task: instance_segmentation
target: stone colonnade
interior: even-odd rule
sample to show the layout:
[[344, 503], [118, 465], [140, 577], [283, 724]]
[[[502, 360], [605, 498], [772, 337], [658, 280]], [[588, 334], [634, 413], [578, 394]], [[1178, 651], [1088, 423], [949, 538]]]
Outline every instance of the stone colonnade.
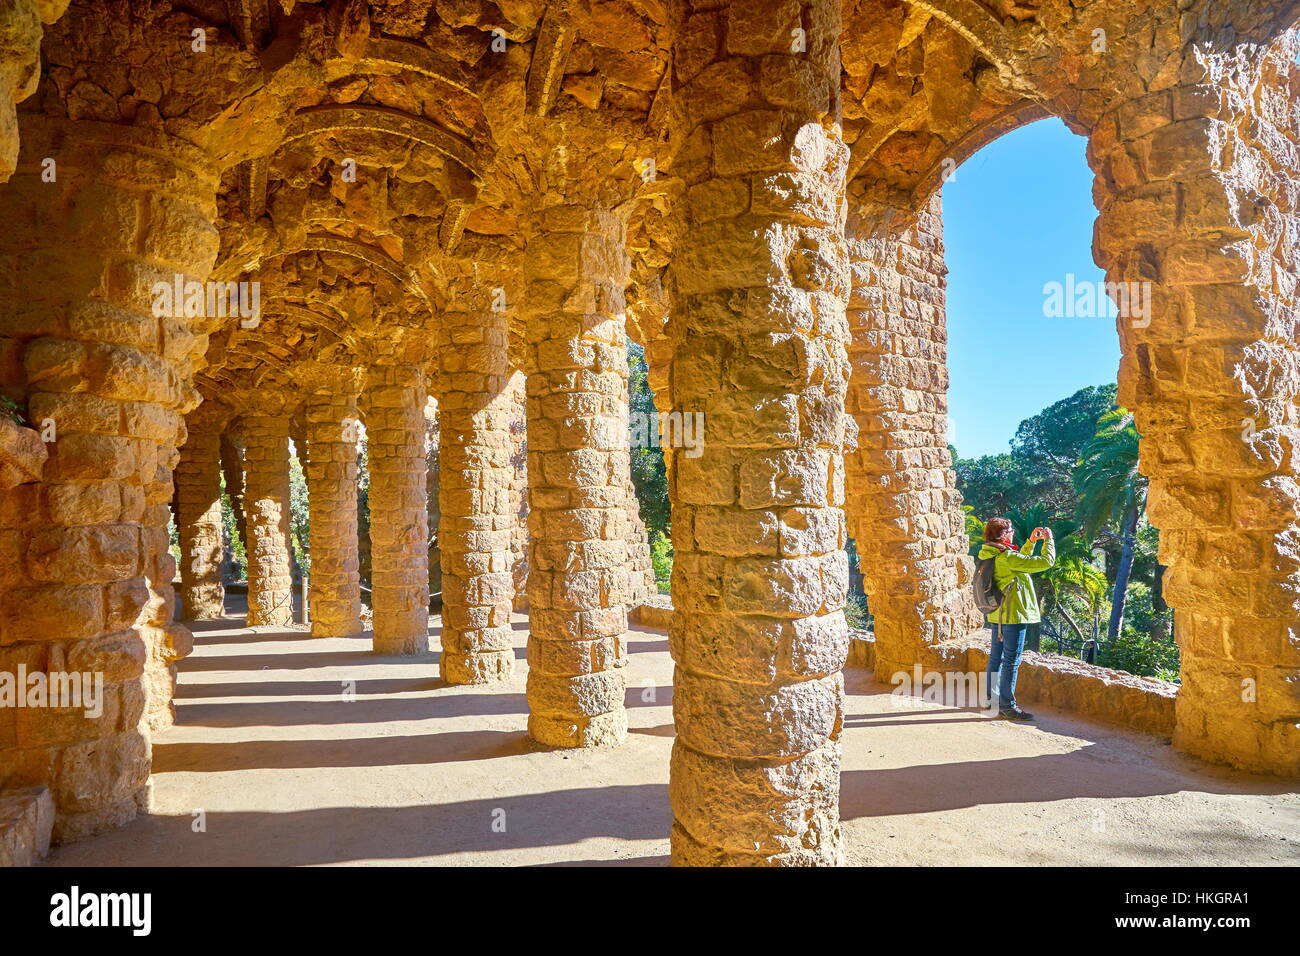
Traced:
[[[707, 416], [702, 456], [668, 455], [674, 534], [672, 853], [679, 864], [834, 864], [843, 858], [838, 813], [846, 561], [845, 487], [877, 623], [877, 667], [902, 670], [978, 621], [968, 605], [961, 517], [941, 428], [945, 405], [942, 237], [937, 203], [893, 211], [845, 190], [849, 156], [840, 132], [840, 0], [721, 0], [681, 8], [672, 61], [672, 176], [680, 182], [666, 364], [655, 380], [668, 410]], [[126, 821], [146, 805], [151, 733], [169, 723], [175, 662], [189, 651], [190, 635], [176, 620], [166, 522], [175, 473], [185, 618], [219, 611], [217, 476], [223, 470], [249, 560], [249, 625], [291, 623], [289, 407], [253, 407], [224, 427], [195, 408], [194, 373], [207, 348], [206, 331], [176, 308], [157, 310], [154, 283], [209, 275], [216, 255], [216, 169], [193, 147], [141, 128], [29, 118], [18, 171], [3, 195], [14, 224], [0, 239], [6, 301], [23, 303], [0, 336], [2, 382], [49, 438], [44, 474], [0, 497], [0, 667], [103, 673], [108, 696], [99, 718], [57, 709], [0, 712], [0, 784], [50, 786], [63, 842]], [[1088, 157], [1097, 176], [1097, 255], [1112, 281], [1153, 296], [1149, 313], [1121, 317], [1121, 400], [1134, 411], [1184, 657], [1175, 743], [1200, 756], [1270, 773], [1300, 771], [1297, 617], [1296, 343], [1292, 155], [1300, 142], [1287, 58], [1242, 46], [1229, 52], [1193, 48], [1168, 84], [1092, 116]], [[535, 209], [524, 261], [528, 478], [529, 734], [555, 748], [609, 745], [623, 741], [627, 611], [646, 583], [628, 485], [625, 302], [628, 208], [593, 190]], [[430, 576], [424, 415], [430, 370], [396, 362], [373, 366], [358, 393], [312, 395], [302, 435], [315, 533], [316, 634], [343, 635], [360, 629], [354, 415], [364, 420], [369, 452], [375, 650], [414, 655], [427, 650]], [[450, 323], [438, 367], [443, 676], [452, 683], [503, 680], [511, 671], [509, 616], [519, 568], [517, 437], [510, 432], [509, 317], [486, 311]], [[57, 161], [57, 179], [41, 178], [44, 158]], [[844, 461], [851, 414], [858, 444]]]
[[289, 533], [290, 501], [289, 422], [284, 413], [268, 412], [247, 413], [242, 420], [245, 443], [244, 454], [244, 506], [248, 568], [248, 626], [282, 626], [292, 624], [294, 618]]

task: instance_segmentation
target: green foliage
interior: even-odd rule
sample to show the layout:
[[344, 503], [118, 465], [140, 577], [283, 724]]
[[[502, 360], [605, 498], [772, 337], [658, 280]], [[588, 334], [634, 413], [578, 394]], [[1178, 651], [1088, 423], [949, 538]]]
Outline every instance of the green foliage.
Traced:
[[1094, 542], [1103, 527], [1121, 524], [1133, 508], [1141, 509], [1147, 481], [1138, 471], [1139, 437], [1132, 415], [1122, 408], [1115, 408], [1098, 418], [1095, 435], [1084, 446], [1073, 478], [1077, 495], [1077, 513], [1087, 539]]
[[848, 627], [856, 629], [867, 630], [871, 628], [873, 618], [869, 611], [867, 599], [863, 594], [849, 594], [846, 601], [844, 612]]
[[1149, 676], [1173, 682], [1179, 682], [1180, 655], [1178, 645], [1172, 641], [1153, 641], [1150, 636], [1126, 625], [1118, 639], [1100, 644], [1097, 660], [1099, 665], [1129, 672], [1138, 676]]
[[973, 459], [958, 459], [955, 463], [957, 486], [965, 502], [972, 507], [975, 515], [991, 517], [1005, 514], [1010, 510], [1026, 503], [1025, 490], [1031, 483], [1024, 464], [1007, 453]]
[[1172, 619], [1174, 612], [1161, 602], [1161, 607], [1157, 608], [1155, 590], [1144, 582], [1135, 580], [1129, 585], [1125, 624], [1125, 631], [1132, 630], [1136, 635], [1155, 641], [1171, 643]]
[[955, 460], [959, 490], [978, 516], [1006, 515], [1039, 503], [1047, 513], [1046, 525], [1073, 516], [1075, 501], [1073, 474], [1083, 448], [1095, 436], [1098, 418], [1114, 407], [1116, 386], [1112, 384], [1085, 388], [1052, 405], [1020, 424], [1010, 453]]
[[7, 418], [16, 424], [22, 426], [27, 426], [26, 418], [21, 405], [16, 401], [10, 397], [5, 395], [0, 395], [0, 417]]
[[[1098, 663], [1177, 681], [1177, 648], [1171, 638], [1172, 616], [1158, 593], [1158, 532], [1143, 520], [1147, 481], [1137, 470], [1139, 437], [1131, 415], [1115, 405], [1115, 385], [1083, 389], [1021, 423], [1009, 454], [955, 460], [959, 488], [965, 500], [965, 525], [975, 553], [985, 520], [1001, 514], [1013, 522], [1017, 542], [1023, 542], [1035, 526], [1052, 528], [1057, 552], [1055, 567], [1034, 577], [1044, 616], [1074, 645], [1112, 633], [1114, 638], [1100, 642]], [[1044, 650], [1078, 651], [1044, 637]], [[1109, 616], [1111, 628], [1101, 627]]]
[[1073, 474], [1083, 448], [1095, 435], [1099, 418], [1115, 407], [1117, 388], [1114, 383], [1082, 389], [1021, 423], [1012, 442], [1012, 457], [1022, 463], [1027, 473], [1028, 483], [1024, 493], [1029, 499], [1042, 504], [1055, 517], [1071, 516], [1074, 501]]
[[221, 514], [225, 540], [230, 548], [232, 563], [231, 573], [237, 581], [246, 575], [247, 559], [244, 543], [239, 533], [232, 500], [226, 488], [224, 473], [221, 478]]
[[180, 547], [178, 527], [174, 509], [168, 508], [169, 551], [176, 562], [179, 569], [182, 559]]
[[657, 588], [660, 593], [669, 593], [674, 553], [670, 536], [655, 528], [649, 532], [651, 561]]
[[296, 450], [289, 462], [290, 480], [290, 538], [295, 564], [301, 574], [310, 575], [310, 519], [307, 485], [301, 461]]
[[[670, 508], [665, 459], [660, 447], [638, 447], [634, 444], [630, 451], [631, 476], [638, 499], [641, 519], [649, 532], [658, 532], [665, 536], [670, 534]], [[630, 411], [633, 415], [656, 416], [657, 411], [648, 381], [648, 367], [642, 346], [629, 342], [629, 395]]]

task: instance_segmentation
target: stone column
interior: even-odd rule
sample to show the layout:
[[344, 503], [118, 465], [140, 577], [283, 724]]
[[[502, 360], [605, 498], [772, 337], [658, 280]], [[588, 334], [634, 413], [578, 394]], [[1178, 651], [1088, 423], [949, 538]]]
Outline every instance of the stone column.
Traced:
[[537, 742], [558, 747], [613, 745], [624, 740], [628, 726], [624, 704], [626, 649], [626, 496], [619, 475], [628, 469], [627, 374], [623, 295], [628, 271], [624, 224], [614, 212], [595, 205], [574, 204], [545, 209], [525, 257], [527, 361], [528, 457], [530, 552], [528, 594], [531, 629], [528, 644], [529, 733]]
[[645, 603], [648, 597], [657, 593], [647, 530], [640, 516], [639, 503], [630, 473], [619, 476], [624, 484], [627, 536], [625, 543], [628, 581], [627, 604], [629, 608], [635, 608]]
[[1298, 375], [1294, 155], [1300, 118], [1293, 106], [1294, 39], [1271, 49], [1242, 42], [1221, 53], [1218, 38], [1192, 37], [1176, 86], [1116, 106], [1099, 120], [1088, 144], [1099, 214], [1093, 249], [1121, 301], [1119, 402], [1134, 412], [1141, 436], [1141, 468], [1150, 479], [1147, 516], [1159, 530], [1165, 601], [1173, 607], [1182, 663], [1173, 743], [1193, 755], [1253, 771], [1300, 774], [1300, 563], [1300, 494], [1294, 450], [1300, 440], [1297, 412]]
[[443, 594], [441, 555], [439, 540], [441, 522], [440, 501], [440, 437], [439, 413], [436, 400], [431, 397], [425, 406], [426, 429], [426, 486], [427, 520], [430, 536], [428, 551], [429, 592], [431, 608], [441, 613]]
[[485, 683], [509, 678], [514, 658], [510, 620], [513, 595], [510, 548], [512, 523], [510, 488], [512, 482], [508, 353], [509, 314], [487, 310], [466, 315], [445, 315], [451, 347], [440, 350], [440, 545], [443, 593], [441, 671], [443, 679], [452, 684]]
[[206, 403], [187, 418], [187, 439], [181, 450], [175, 475], [177, 506], [176, 520], [181, 556], [181, 620], [219, 619], [224, 613], [224, 588], [222, 580], [223, 536], [221, 501], [220, 439], [222, 420], [204, 411]]
[[[670, 776], [673, 861], [680, 865], [833, 865], [843, 861], [838, 802], [843, 669], [848, 634], [843, 612], [847, 581], [843, 503], [844, 390], [848, 375], [845, 311], [850, 279], [844, 242], [844, 179], [847, 156], [838, 125], [840, 6], [838, 0], [807, 0], [777, 6], [758, 0], [724, 2], [687, 16], [677, 37], [673, 170], [686, 184], [672, 269], [670, 411], [706, 414], [702, 455], [671, 454], [669, 475], [675, 552], [670, 646], [676, 663], [673, 706], [676, 729]], [[805, 36], [806, 52], [792, 52], [792, 38]]]
[[[9, 224], [0, 234], [0, 293], [21, 308], [0, 332], [0, 378], [6, 392], [24, 401], [30, 421], [47, 436], [49, 456], [41, 479], [0, 495], [0, 670], [103, 675], [103, 712], [90, 718], [82, 706], [0, 710], [0, 779], [5, 787], [49, 786], [57, 811], [54, 839], [61, 844], [125, 822], [146, 806], [152, 716], [169, 712], [170, 666], [190, 649], [190, 632], [172, 622], [174, 562], [166, 548], [173, 457], [184, 414], [199, 401], [188, 380], [206, 348], [206, 337], [184, 313], [157, 301], [153, 283], [206, 277], [218, 249], [214, 225], [216, 177], [204, 156], [162, 134], [95, 123], [58, 122], [34, 115], [25, 118], [19, 170], [0, 193]], [[42, 180], [46, 157], [55, 159], [56, 179]]]
[[523, 612], [528, 608], [527, 593], [529, 550], [528, 519], [529, 510], [527, 468], [527, 430], [526, 375], [517, 369], [511, 375], [511, 422], [510, 426], [511, 446], [511, 512], [513, 519], [511, 530], [511, 563], [514, 588], [513, 611]]
[[886, 684], [897, 671], [910, 672], [914, 664], [928, 665], [925, 649], [983, 626], [968, 585], [972, 569], [964, 516], [947, 445], [947, 385], [945, 279], [940, 198], [936, 195], [919, 213], [855, 203], [849, 216], [848, 245], [854, 285], [848, 311], [852, 373], [847, 403], [857, 425], [857, 448], [845, 455], [849, 530], [855, 541], [874, 623], [876, 676]]
[[358, 480], [358, 451], [360, 436], [360, 417], [355, 396], [317, 393], [308, 399], [305, 411], [310, 458], [305, 468], [309, 499], [311, 574], [308, 589], [313, 637], [341, 637], [362, 632], [357, 522]]
[[147, 655], [145, 666], [145, 709], [143, 719], [151, 732], [156, 733], [172, 727], [175, 721], [176, 662], [192, 651], [192, 633], [183, 625], [176, 622], [176, 597], [173, 583], [177, 571], [176, 562], [171, 552], [169, 523], [175, 498], [174, 471], [180, 462], [179, 447], [185, 435], [184, 420], [177, 415], [171, 440], [159, 443], [157, 464], [152, 479], [143, 483], [145, 510], [141, 538], [144, 548], [145, 566], [153, 570], [146, 580], [151, 595], [137, 623], [145, 627]]
[[410, 364], [371, 368], [366, 400], [367, 432], [370, 472], [370, 533], [375, 652], [383, 654], [416, 654], [428, 651], [428, 539], [424, 409], [428, 392], [422, 370]]
[[248, 566], [248, 626], [287, 626], [293, 623], [292, 592], [289, 534], [290, 482], [289, 459], [289, 419], [284, 411], [248, 413], [242, 419], [245, 440], [244, 461], [244, 494]]

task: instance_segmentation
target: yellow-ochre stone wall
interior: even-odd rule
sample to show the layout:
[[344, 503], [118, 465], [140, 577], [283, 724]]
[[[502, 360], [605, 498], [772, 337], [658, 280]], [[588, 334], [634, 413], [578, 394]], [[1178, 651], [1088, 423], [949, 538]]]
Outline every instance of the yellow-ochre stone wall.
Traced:
[[[1098, 211], [1093, 253], [1109, 279], [1149, 293], [1150, 312], [1118, 319], [1120, 401], [1134, 413], [1184, 662], [1175, 701], [1162, 689], [1139, 723], [1197, 757], [1258, 772], [1300, 774], [1300, 487], [1297, 483], [1296, 197], [1300, 128], [1295, 2], [1199, 0], [542, 0], [461, 4], [327, 0], [265, 4], [18, 0], [0, 14], [0, 487], [0, 673], [102, 674], [106, 706], [92, 719], [76, 707], [0, 708], [0, 792], [18, 792], [36, 818], [53, 806], [55, 842], [79, 839], [147, 812], [153, 735], [171, 725], [176, 662], [191, 650], [186, 622], [224, 614], [235, 552], [245, 553], [249, 626], [293, 626], [300, 570], [291, 557], [292, 453], [302, 464], [308, 498], [311, 634], [366, 637], [373, 652], [428, 660], [448, 683], [499, 683], [515, 667], [511, 611], [528, 610], [527, 733], [538, 746], [622, 746], [629, 614], [667, 630], [675, 662], [672, 856], [678, 864], [830, 865], [843, 860], [838, 800], [848, 536], [856, 541], [876, 629], [868, 662], [878, 673], [971, 665], [970, 563], [947, 443], [946, 320], [941, 190], [962, 161], [1011, 128], [1054, 115], [1087, 139]], [[675, 558], [670, 611], [656, 589], [630, 471], [627, 335], [644, 345], [658, 411], [704, 420], [698, 448], [665, 437]], [[1046, 698], [1094, 715], [1137, 688], [1066, 668], [1040, 680]]]

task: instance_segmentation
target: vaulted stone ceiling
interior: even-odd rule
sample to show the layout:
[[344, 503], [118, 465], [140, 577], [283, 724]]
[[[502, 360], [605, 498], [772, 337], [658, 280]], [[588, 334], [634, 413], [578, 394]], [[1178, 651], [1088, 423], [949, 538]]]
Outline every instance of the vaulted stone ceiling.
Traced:
[[[396, 2], [265, 0], [129, 3], [95, 0], [71, 3], [26, 0], [0, 15], [0, 39], [8, 51], [0, 84], [21, 109], [159, 130], [192, 143], [223, 170], [217, 203], [220, 249], [213, 279], [256, 279], [275, 291], [263, 329], [214, 328], [205, 383], [290, 380], [294, 363], [372, 359], [377, 349], [427, 362], [434, 335], [439, 313], [456, 314], [451, 297], [468, 295], [489, 283], [514, 293], [531, 217], [573, 189], [603, 189], [631, 205], [627, 240], [634, 267], [629, 292], [629, 330], [649, 346], [660, 336], [667, 311], [661, 275], [672, 254], [669, 209], [679, 191], [664, 138], [672, 102], [668, 51], [675, 13], [665, 0], [403, 0]], [[1091, 93], [1121, 83], [1148, 89], [1172, 82], [1185, 34], [1228, 14], [1215, 4], [982, 0], [847, 0], [844, 11], [841, 91], [844, 137], [849, 147], [850, 205], [918, 209], [961, 161], [1007, 130], [1047, 115], [1046, 102], [1076, 127], [1092, 119]], [[1270, 35], [1295, 18], [1297, 3], [1232, 3], [1230, 22], [1238, 35]], [[1114, 75], [1104, 45], [1136, 43], [1148, 52], [1145, 74]], [[44, 22], [44, 82], [36, 96], [36, 44]], [[778, 27], [785, 0], [754, 3]], [[679, 51], [678, 81], [695, 75], [690, 48]], [[4, 139], [12, 155], [12, 122]]]

